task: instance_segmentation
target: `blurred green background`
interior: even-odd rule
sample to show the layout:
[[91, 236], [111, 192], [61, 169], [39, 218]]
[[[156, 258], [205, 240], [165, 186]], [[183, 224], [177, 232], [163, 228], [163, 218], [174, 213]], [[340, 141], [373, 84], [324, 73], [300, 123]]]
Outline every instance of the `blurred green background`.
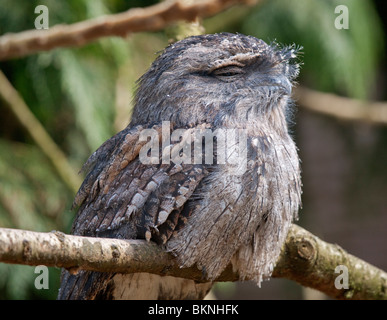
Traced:
[[[126, 38], [105, 38], [80, 48], [61, 48], [21, 58], [0, 62], [0, 68], [21, 95], [30, 109], [63, 152], [76, 174], [91, 153], [104, 141], [125, 127], [129, 123], [136, 81], [156, 57], [156, 53], [165, 47], [178, 26], [172, 26], [159, 32], [133, 34]], [[353, 254], [383, 269], [387, 270], [386, 237], [387, 216], [387, 127], [364, 122], [348, 122], [300, 109], [296, 114], [292, 131], [299, 147], [302, 161], [304, 188], [303, 208], [299, 224], [329, 242], [337, 243]], [[301, 74], [298, 81], [303, 86], [352, 98], [383, 101], [387, 99], [386, 87], [387, 73], [385, 42], [386, 36], [386, 10], [383, 1], [359, 0], [271, 0], [259, 2], [255, 7], [238, 6], [203, 21], [206, 33], [228, 31], [254, 35], [268, 42], [275, 41], [286, 44], [294, 43], [303, 47]], [[0, 227], [45, 231], [57, 230], [69, 232], [74, 214], [70, 209], [75, 194], [74, 187], [65, 182], [0, 98]], [[34, 28], [34, 8], [41, 3], [49, 8], [49, 25], [69, 24], [106, 14], [122, 12], [133, 7], [153, 5], [159, 1], [89, 0], [50, 1], [0, 0], [0, 35], [10, 32], [18, 32]], [[0, 264], [0, 299], [55, 299], [59, 283], [59, 269], [51, 268], [49, 290], [37, 290], [34, 286], [34, 267]], [[262, 284], [261, 289], [250, 283], [223, 283], [216, 286], [212, 294], [220, 299], [278, 299], [325, 298], [286, 280], [273, 279]], [[335, 7], [343, 3], [349, 8], [349, 30], [339, 30], [334, 27]]]

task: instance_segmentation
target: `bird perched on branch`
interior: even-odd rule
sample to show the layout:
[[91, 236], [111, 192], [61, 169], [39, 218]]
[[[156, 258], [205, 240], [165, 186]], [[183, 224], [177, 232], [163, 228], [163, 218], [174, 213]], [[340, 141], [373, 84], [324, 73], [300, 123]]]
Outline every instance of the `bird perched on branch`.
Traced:
[[197, 266], [202, 271], [205, 282], [197, 283], [192, 280], [143, 273], [123, 274], [83, 271], [73, 274], [63, 271], [58, 299], [201, 299], [207, 294], [216, 279], [230, 262], [242, 279], [252, 279], [259, 283], [270, 276], [291, 222], [296, 216], [300, 205], [301, 189], [299, 160], [296, 147], [288, 131], [288, 120], [292, 106], [291, 93], [293, 82], [299, 71], [297, 60], [298, 49], [293, 46], [284, 47], [240, 34], [221, 33], [189, 37], [167, 47], [138, 82], [134, 113], [129, 126], [107, 141], [89, 158], [84, 167], [88, 173], [73, 203], [78, 209], [72, 231], [75, 235], [155, 241], [174, 254], [181, 267]]

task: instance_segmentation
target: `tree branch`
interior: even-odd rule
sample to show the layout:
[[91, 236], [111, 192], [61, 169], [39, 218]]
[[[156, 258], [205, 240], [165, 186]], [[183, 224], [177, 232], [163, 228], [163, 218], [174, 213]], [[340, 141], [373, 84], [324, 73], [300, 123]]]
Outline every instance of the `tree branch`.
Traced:
[[171, 23], [180, 20], [193, 21], [198, 17], [205, 18], [216, 14], [236, 4], [254, 4], [257, 0], [206, 0], [190, 1], [176, 0], [174, 1], [165, 1], [155, 5], [145, 8], [134, 8], [122, 13], [103, 16], [70, 25], [58, 25], [53, 27], [48, 30], [31, 30], [22, 32], [15, 34], [10, 34], [0, 37], [0, 61], [12, 58], [25, 56], [40, 51], [45, 51], [60, 47], [70, 47], [81, 46], [103, 37], [112, 36], [117, 36], [124, 37], [133, 32], [161, 30]]
[[387, 102], [376, 102], [362, 101], [338, 96], [333, 94], [320, 92], [306, 88], [301, 86], [295, 89], [296, 104], [304, 108], [341, 119], [346, 120], [359, 121], [363, 121], [387, 125]]
[[[273, 277], [286, 278], [297, 282], [302, 285], [316, 289], [335, 299], [350, 299], [354, 300], [365, 299], [387, 299], [387, 273], [376, 267], [348, 253], [338, 245], [325, 242], [304, 229], [295, 225], [292, 225], [283, 248], [279, 259], [273, 273]], [[336, 273], [337, 266], [345, 266], [348, 270], [348, 289], [336, 289], [334, 284], [336, 279], [342, 272]]]
[[[130, 240], [108, 239], [67, 235], [60, 232], [43, 233], [21, 230], [0, 228], [0, 262], [18, 264], [55, 266], [67, 268], [72, 272], [82, 269], [96, 271], [126, 273], [144, 272], [192, 279], [201, 282], [205, 281], [201, 271], [195, 267], [187, 268], [180, 268], [172, 255], [162, 250], [158, 245], [141, 240]], [[329, 244], [296, 225], [292, 225], [278, 261], [273, 273], [273, 277], [286, 278], [296, 281], [302, 285], [314, 288], [321, 291], [334, 298], [341, 299], [387, 299], [387, 273], [349, 254], [337, 245]], [[336, 289], [334, 284], [336, 277], [340, 275], [334, 270], [339, 264], [348, 267], [349, 283], [349, 289]], [[238, 281], [239, 277], [230, 264], [216, 281]]]

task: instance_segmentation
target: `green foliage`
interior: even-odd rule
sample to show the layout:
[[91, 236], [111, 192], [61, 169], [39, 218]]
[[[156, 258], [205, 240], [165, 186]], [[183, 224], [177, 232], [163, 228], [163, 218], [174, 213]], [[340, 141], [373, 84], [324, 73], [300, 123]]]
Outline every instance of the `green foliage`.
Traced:
[[8, 227], [31, 230], [42, 231], [51, 230], [59, 227], [63, 228], [68, 223], [68, 219], [65, 215], [65, 211], [69, 209], [71, 205], [71, 194], [57, 177], [54, 172], [50, 164], [35, 146], [0, 139], [0, 148], [1, 152], [0, 163], [0, 225], [4, 227]]
[[59, 283], [58, 281], [60, 274], [59, 268], [48, 268], [48, 289], [36, 289], [34, 285], [35, 280], [39, 273], [35, 273], [35, 266], [0, 264], [0, 299], [52, 299], [56, 297], [59, 287]]
[[[349, 0], [344, 2], [337, 0], [273, 0], [264, 2], [263, 6], [258, 6], [251, 14], [247, 16], [241, 31], [270, 41], [274, 40], [283, 43], [295, 43], [304, 47], [302, 78], [307, 86], [327, 91], [333, 91], [353, 97], [364, 99], [368, 98], [374, 81], [375, 73], [383, 44], [383, 37], [378, 16], [369, 0]], [[336, 29], [334, 21], [340, 15], [335, 13], [335, 7], [344, 3], [348, 8], [349, 14], [349, 29]]]
[[[53, 171], [49, 163], [35, 146], [0, 139], [0, 148], [1, 152], [0, 161], [0, 226], [5, 227], [41, 231], [49, 231], [55, 229], [68, 230], [71, 220], [71, 216], [68, 212], [72, 201], [72, 196]], [[4, 264], [0, 263], [0, 299], [23, 299], [33, 297], [37, 298], [44, 294], [47, 298], [54, 298], [56, 294], [58, 285], [58, 271], [53, 268], [49, 273], [51, 280], [50, 290], [42, 290], [38, 291], [33, 287], [35, 276], [32, 267]]]
[[109, 127], [112, 122], [111, 108], [107, 108], [112, 102], [113, 87], [110, 81], [113, 77], [106, 75], [108, 71], [98, 59], [93, 59], [93, 55], [83, 57], [82, 55], [70, 50], [62, 50], [59, 54], [58, 60], [62, 70], [61, 74], [63, 90], [70, 100], [75, 112], [75, 117], [78, 126], [83, 132], [89, 147], [94, 150], [111, 135], [111, 131]]

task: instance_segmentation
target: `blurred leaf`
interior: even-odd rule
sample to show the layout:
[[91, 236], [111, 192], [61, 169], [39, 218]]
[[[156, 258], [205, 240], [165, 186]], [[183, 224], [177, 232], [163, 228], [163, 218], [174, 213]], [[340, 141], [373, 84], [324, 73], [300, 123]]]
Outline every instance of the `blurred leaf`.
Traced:
[[[0, 227], [7, 227], [47, 232], [54, 229], [69, 230], [72, 216], [69, 211], [73, 197], [55, 174], [47, 160], [35, 146], [18, 143], [12, 143], [0, 138]], [[50, 290], [37, 290], [34, 286], [34, 267], [6, 264], [0, 263], [0, 299], [24, 299], [44, 296], [48, 299], [54, 299], [57, 293], [59, 270], [54, 268], [50, 268]]]
[[39, 273], [35, 273], [35, 266], [15, 265], [0, 263], [0, 299], [41, 299], [56, 299], [59, 287], [58, 279], [60, 274], [60, 269], [56, 268], [48, 268], [48, 289], [37, 289], [35, 286], [35, 280]]
[[3, 299], [27, 299], [29, 296], [29, 291], [31, 290], [34, 283], [34, 279], [28, 275], [33, 272], [34, 267], [29, 266], [15, 265], [11, 265], [0, 263], [0, 273], [2, 276], [0, 282], [0, 287], [4, 290], [2, 294], [4, 295]]
[[273, 0], [264, 2], [263, 5], [257, 7], [247, 18], [241, 32], [259, 37], [269, 42], [273, 40], [286, 44], [295, 43], [304, 47], [303, 54], [304, 66], [302, 72], [303, 80], [309, 85], [322, 90], [333, 91], [353, 97], [364, 99], [368, 97], [374, 78], [378, 60], [382, 48], [383, 38], [380, 23], [370, 0], [349, 0], [344, 2], [349, 10], [349, 29], [343, 29], [339, 30], [335, 28], [334, 22], [338, 15], [334, 12], [337, 5], [344, 4], [340, 0]]
[[234, 296], [236, 292], [237, 286], [238, 285], [234, 282], [218, 282], [214, 285], [213, 290], [213, 291], [216, 297], [217, 296], [220, 294], [222, 295], [222, 299], [229, 299], [229, 298]]
[[99, 147], [105, 140], [111, 136], [112, 111], [113, 103], [113, 89], [112, 78], [106, 66], [93, 55], [88, 55], [84, 56], [71, 50], [62, 50], [58, 55], [58, 59], [61, 66], [62, 85], [65, 92], [73, 104], [77, 125], [84, 133], [89, 146], [93, 150]]
[[66, 225], [69, 219], [63, 212], [69, 209], [72, 201], [72, 196], [58, 178], [52, 169], [49, 163], [36, 147], [18, 143], [11, 143], [5, 140], [0, 139], [0, 148], [1, 152], [0, 159], [0, 226], [41, 231], [48, 231]]

